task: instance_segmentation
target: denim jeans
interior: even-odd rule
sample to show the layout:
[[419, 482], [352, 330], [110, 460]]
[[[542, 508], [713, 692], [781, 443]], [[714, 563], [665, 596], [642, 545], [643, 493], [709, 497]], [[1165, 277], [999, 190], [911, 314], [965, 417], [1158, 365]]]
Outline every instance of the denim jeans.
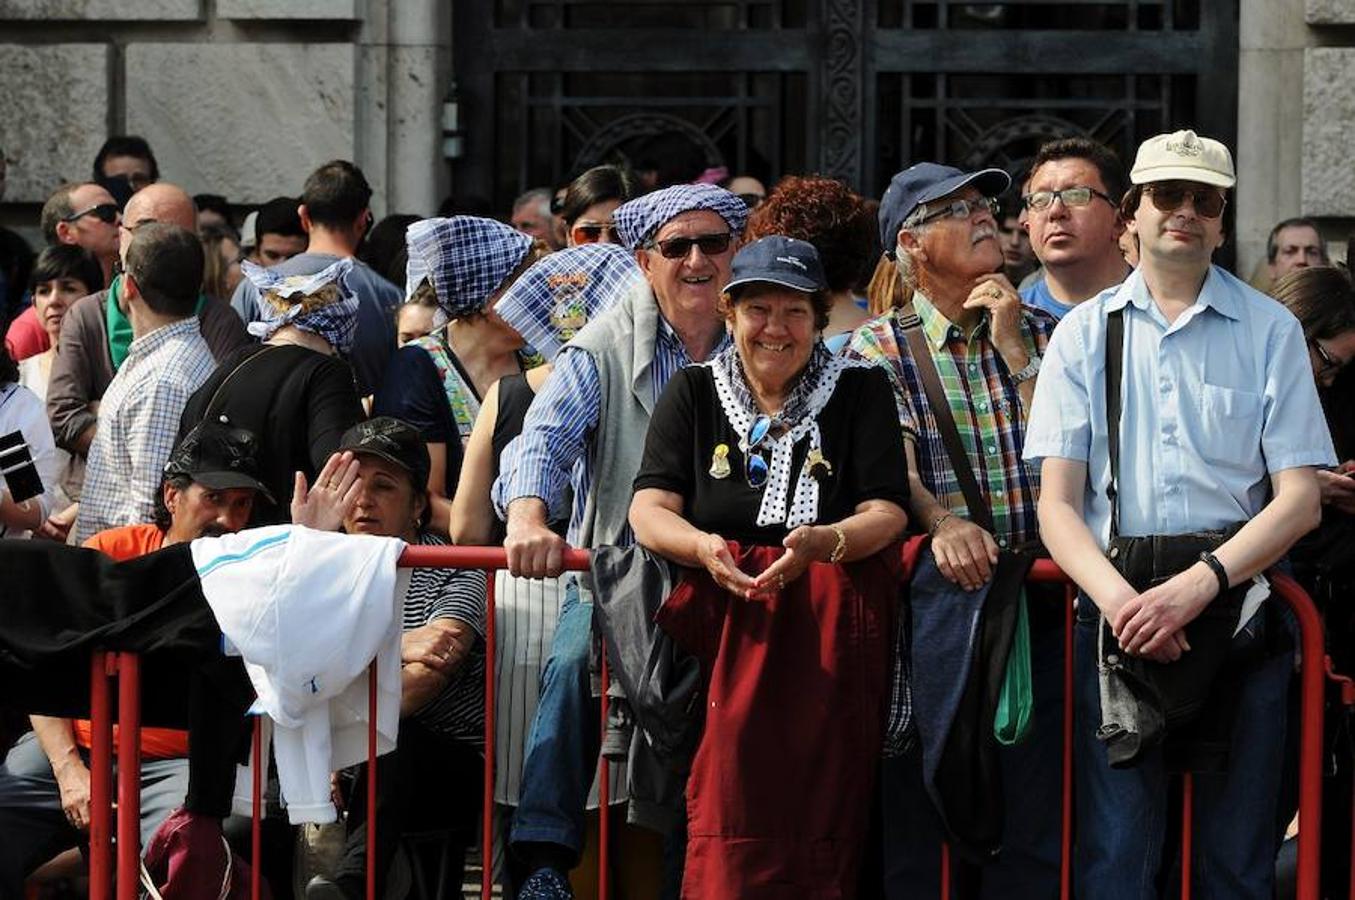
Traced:
[[[962, 880], [980, 883], [979, 895], [986, 900], [1051, 900], [1058, 896], [1060, 871], [1062, 735], [1063, 626], [1060, 606], [1033, 607], [1053, 601], [1031, 598], [1032, 679], [1035, 704], [1031, 732], [1022, 743], [999, 747], [1004, 799], [1003, 849], [997, 859]], [[916, 744], [904, 757], [883, 760], [881, 773], [884, 883], [888, 900], [939, 897], [941, 846], [944, 836], [940, 819], [923, 787], [920, 751]]]
[[549, 659], [542, 674], [541, 694], [530, 731], [523, 768], [519, 804], [514, 815], [510, 841], [553, 843], [582, 854], [585, 838], [585, 813], [588, 796], [597, 768], [600, 739], [599, 703], [591, 696], [589, 665], [593, 603], [581, 601], [576, 581], [567, 582]]
[[[1238, 685], [1239, 695], [1226, 773], [1198, 773], [1194, 775], [1193, 896], [1202, 900], [1271, 900], [1278, 843], [1275, 831], [1276, 808], [1283, 763], [1288, 684], [1293, 672], [1293, 653], [1285, 652], [1260, 662]], [[1101, 718], [1095, 658], [1097, 622], [1089, 616], [1096, 609], [1085, 596], [1081, 601], [1075, 648], [1077, 708], [1075, 741], [1078, 832], [1076, 858], [1078, 896], [1109, 900], [1157, 900], [1163, 879], [1164, 853], [1167, 830], [1169, 774], [1164, 767], [1161, 748], [1149, 752], [1141, 763], [1128, 769], [1110, 769], [1103, 745], [1094, 737]]]

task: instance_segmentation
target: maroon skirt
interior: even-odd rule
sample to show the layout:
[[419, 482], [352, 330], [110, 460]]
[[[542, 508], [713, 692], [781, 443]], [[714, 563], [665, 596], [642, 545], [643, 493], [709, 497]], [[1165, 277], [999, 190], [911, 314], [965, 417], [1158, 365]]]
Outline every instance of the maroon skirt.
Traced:
[[[708, 682], [704, 728], [688, 781], [688, 843], [682, 893], [685, 898], [759, 900], [763, 898], [854, 898], [868, 824], [888, 700], [892, 627], [903, 581], [898, 547], [893, 545], [872, 558], [845, 565], [817, 563], [769, 600], [747, 600], [720, 589], [705, 571], [690, 571], [657, 613], [657, 624], [702, 661]], [[759, 574], [785, 551], [779, 548], [729, 546], [742, 571]]]

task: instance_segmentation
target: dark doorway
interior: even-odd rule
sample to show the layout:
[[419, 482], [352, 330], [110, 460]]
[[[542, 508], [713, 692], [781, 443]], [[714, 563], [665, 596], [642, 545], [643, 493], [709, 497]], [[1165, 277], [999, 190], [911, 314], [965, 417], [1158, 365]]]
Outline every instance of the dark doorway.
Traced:
[[688, 180], [715, 165], [772, 182], [785, 173], [816, 172], [838, 176], [866, 194], [878, 195], [892, 173], [913, 161], [935, 159], [962, 165], [1000, 165], [1016, 173], [1043, 140], [1080, 133], [1103, 141], [1128, 158], [1146, 135], [1187, 126], [1231, 144], [1236, 133], [1238, 0], [1016, 0], [978, 4], [943, 0], [476, 0], [454, 4], [454, 59], [466, 122], [466, 156], [453, 167], [457, 193], [488, 195], [501, 212], [524, 188], [561, 184], [591, 164], [616, 161], [656, 168], [666, 181]]

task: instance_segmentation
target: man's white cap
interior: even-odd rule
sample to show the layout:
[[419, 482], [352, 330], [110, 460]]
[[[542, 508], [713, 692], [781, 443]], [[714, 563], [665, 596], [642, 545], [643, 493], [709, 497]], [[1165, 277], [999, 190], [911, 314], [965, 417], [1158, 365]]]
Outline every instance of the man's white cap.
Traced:
[[1158, 135], [1143, 142], [1138, 149], [1135, 161], [1129, 179], [1134, 185], [1171, 180], [1181, 180], [1197, 182], [1224, 188], [1232, 188], [1236, 182], [1233, 160], [1230, 152], [1224, 144], [1214, 139], [1198, 137], [1193, 130], [1182, 130], [1167, 134]]

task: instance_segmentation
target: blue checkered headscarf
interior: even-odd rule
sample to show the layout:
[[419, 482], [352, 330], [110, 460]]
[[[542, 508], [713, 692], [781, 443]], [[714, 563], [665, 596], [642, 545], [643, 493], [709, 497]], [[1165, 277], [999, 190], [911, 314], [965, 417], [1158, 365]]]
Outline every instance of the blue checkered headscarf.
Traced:
[[406, 231], [408, 254], [406, 297], [411, 297], [425, 277], [430, 280], [442, 310], [452, 319], [483, 311], [487, 300], [524, 260], [532, 243], [531, 237], [495, 220], [470, 216], [457, 216], [449, 218], [430, 218], [411, 224]]
[[748, 208], [745, 202], [736, 195], [722, 188], [708, 184], [684, 184], [670, 187], [641, 196], [622, 205], [614, 212], [613, 217], [621, 242], [627, 249], [637, 250], [668, 221], [685, 212], [696, 210], [711, 210], [722, 217], [736, 236], [742, 233], [748, 217]]
[[241, 263], [242, 273], [260, 293], [258, 308], [261, 319], [247, 325], [250, 334], [265, 341], [281, 328], [290, 325], [321, 336], [340, 353], [346, 355], [352, 348], [359, 302], [346, 280], [354, 265], [351, 258], [343, 258], [316, 274], [281, 276], [273, 269], [261, 267], [247, 260]]
[[535, 263], [509, 287], [495, 306], [495, 311], [547, 360], [552, 360], [561, 347], [586, 323], [610, 307], [628, 291], [644, 285], [645, 280], [632, 254], [616, 244], [597, 243], [582, 245], [556, 252]]

